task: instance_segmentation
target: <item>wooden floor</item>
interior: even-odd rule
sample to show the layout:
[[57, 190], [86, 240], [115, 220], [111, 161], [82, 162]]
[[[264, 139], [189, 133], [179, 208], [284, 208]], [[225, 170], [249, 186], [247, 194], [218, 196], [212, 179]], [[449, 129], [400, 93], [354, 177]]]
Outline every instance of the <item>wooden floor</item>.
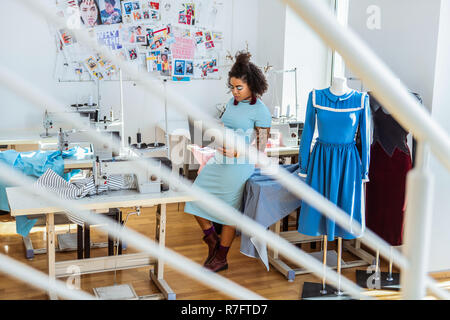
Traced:
[[[229, 269], [219, 273], [223, 276], [269, 299], [299, 299], [304, 281], [320, 282], [320, 280], [311, 275], [298, 275], [294, 282], [289, 282], [278, 272], [273, 267], [268, 272], [259, 260], [250, 258], [239, 252], [240, 242], [240, 236], [234, 242], [228, 255]], [[202, 234], [193, 217], [183, 212], [183, 205], [168, 205], [167, 220], [167, 234], [166, 243], [167, 247], [199, 263], [203, 262], [207, 253], [207, 248], [202, 239]], [[36, 255], [33, 260], [26, 260], [22, 238], [15, 231], [15, 221], [8, 215], [2, 215], [0, 219], [0, 252], [41, 271], [46, 272], [47, 264], [45, 255]], [[177, 295], [177, 299], [197, 299], [204, 300], [229, 298], [218, 291], [205, 286], [166, 265], [165, 279]], [[11, 278], [0, 273], [0, 299], [47, 299], [46, 293], [41, 290], [34, 288], [21, 281]], [[159, 292], [149, 279], [149, 268], [116, 271], [116, 284], [132, 284], [138, 295], [145, 295]], [[153, 238], [155, 233], [155, 208], [144, 208], [140, 217], [131, 216], [128, 222], [128, 227]], [[93, 288], [114, 285], [114, 272], [99, 273], [81, 276], [81, 288], [91, 294]], [[45, 247], [44, 236], [45, 227], [34, 227], [30, 235], [35, 249]], [[372, 291], [367, 294], [384, 299], [400, 299], [398, 293], [394, 291]], [[92, 226], [91, 233], [91, 242], [105, 242], [107, 237]], [[76, 259], [76, 252], [56, 253], [57, 261]], [[355, 269], [365, 270], [365, 267], [356, 268], [343, 270], [343, 275], [355, 282]], [[107, 256], [107, 248], [91, 250], [91, 257]], [[441, 274], [434, 276], [441, 282], [450, 281], [450, 274]], [[69, 225], [56, 226], [57, 234], [68, 232]], [[350, 253], [344, 252], [344, 260], [355, 259]], [[386, 272], [386, 264], [383, 260], [381, 269]], [[124, 253], [136, 252], [131, 248], [127, 248]], [[303, 249], [310, 251], [310, 245], [303, 245]], [[76, 228], [72, 224], [70, 232], [75, 232]], [[329, 248], [334, 249], [331, 242]]]

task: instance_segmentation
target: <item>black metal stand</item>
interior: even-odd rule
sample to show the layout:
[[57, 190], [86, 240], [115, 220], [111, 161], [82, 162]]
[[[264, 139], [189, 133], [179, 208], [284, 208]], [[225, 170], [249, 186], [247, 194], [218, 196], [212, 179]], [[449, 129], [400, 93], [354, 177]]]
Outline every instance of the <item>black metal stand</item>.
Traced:
[[396, 290], [396, 291], [400, 290], [400, 273], [392, 273], [390, 278], [389, 272], [381, 272], [377, 278], [375, 271], [368, 272], [364, 270], [356, 270], [356, 278], [357, 284], [361, 287], [370, 289], [385, 290]]

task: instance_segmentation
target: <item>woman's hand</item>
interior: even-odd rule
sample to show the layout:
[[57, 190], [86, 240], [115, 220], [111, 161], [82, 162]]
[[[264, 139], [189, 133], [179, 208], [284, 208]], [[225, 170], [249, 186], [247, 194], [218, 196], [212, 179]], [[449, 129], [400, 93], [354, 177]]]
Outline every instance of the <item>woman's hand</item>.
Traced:
[[233, 149], [230, 148], [226, 149], [219, 147], [216, 149], [225, 156], [231, 158], [235, 158], [239, 157], [239, 153]]

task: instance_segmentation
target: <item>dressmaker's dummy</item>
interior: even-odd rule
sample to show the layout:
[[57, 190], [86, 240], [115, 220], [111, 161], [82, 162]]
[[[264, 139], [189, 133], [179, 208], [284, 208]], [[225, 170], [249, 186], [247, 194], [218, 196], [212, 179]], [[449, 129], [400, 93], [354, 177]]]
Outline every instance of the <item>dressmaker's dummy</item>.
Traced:
[[[342, 97], [349, 94], [354, 90], [348, 87], [347, 83], [347, 79], [344, 77], [335, 76], [332, 80], [332, 83], [329, 90], [332, 94], [338, 97]], [[334, 293], [337, 295], [342, 295], [343, 293], [340, 288], [341, 265], [342, 247], [342, 237], [337, 237], [337, 248], [338, 260], [337, 271], [339, 275], [339, 281], [337, 291]], [[328, 237], [325, 234], [323, 237], [323, 259], [324, 271], [326, 270], [327, 244]], [[321, 294], [324, 295], [328, 293], [325, 288], [326, 278], [325, 271], [322, 281], [322, 289]]]
[[341, 96], [350, 92], [351, 90], [347, 85], [347, 79], [343, 77], [334, 76], [332, 80], [332, 85], [331, 83], [330, 89], [331, 93], [332, 93], [337, 96]]

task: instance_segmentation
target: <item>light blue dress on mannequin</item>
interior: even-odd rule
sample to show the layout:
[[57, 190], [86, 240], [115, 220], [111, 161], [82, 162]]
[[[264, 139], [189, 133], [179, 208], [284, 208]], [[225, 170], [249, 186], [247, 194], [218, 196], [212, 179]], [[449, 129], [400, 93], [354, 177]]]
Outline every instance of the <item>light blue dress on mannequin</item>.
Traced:
[[[215, 156], [209, 160], [196, 179], [194, 185], [201, 188], [235, 208], [240, 210], [245, 184], [249, 177], [254, 173], [255, 165], [241, 158], [236, 159], [228, 158], [216, 152]], [[259, 98], [252, 106], [249, 101], [242, 101], [235, 105], [233, 103], [235, 99], [231, 99], [228, 103], [221, 120], [226, 128], [233, 129], [235, 133], [243, 135], [249, 144], [255, 127], [262, 127], [267, 128], [271, 126], [271, 115], [268, 109]], [[195, 202], [188, 202], [185, 206], [184, 212], [191, 214], [222, 224], [226, 224], [204, 210]]]
[[[369, 98], [367, 94], [353, 91], [342, 96], [336, 96], [327, 89], [322, 90], [313, 90], [309, 95], [304, 128], [300, 143], [299, 156], [300, 172], [306, 176], [306, 183], [340, 208], [349, 215], [349, 221], [358, 221], [365, 228], [365, 212], [363, 186], [363, 180], [368, 180], [369, 157], [370, 147], [370, 117]], [[303, 234], [311, 236], [327, 235], [331, 242], [336, 236], [345, 239], [352, 239], [361, 236], [343, 228], [311, 206], [303, 201], [300, 215], [298, 231]], [[361, 158], [355, 144], [355, 139], [358, 128], [360, 126], [362, 147], [362, 155]], [[318, 138], [311, 153], [311, 144], [317, 120]]]

